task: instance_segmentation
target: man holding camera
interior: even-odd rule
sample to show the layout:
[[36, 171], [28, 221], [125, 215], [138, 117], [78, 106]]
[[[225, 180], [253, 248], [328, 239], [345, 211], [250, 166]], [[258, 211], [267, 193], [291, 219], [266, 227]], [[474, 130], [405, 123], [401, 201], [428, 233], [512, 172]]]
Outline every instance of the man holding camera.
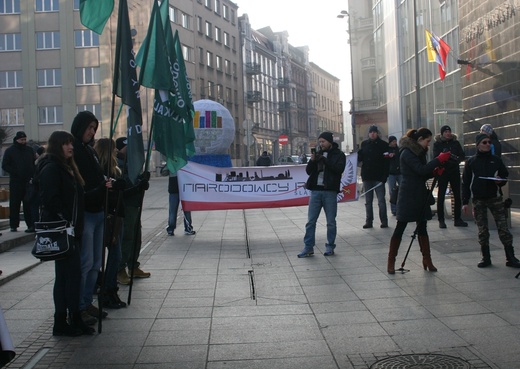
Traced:
[[449, 126], [445, 125], [441, 127], [440, 134], [435, 136], [435, 142], [433, 146], [433, 156], [436, 157], [443, 152], [451, 152], [451, 157], [444, 165], [445, 170], [438, 178], [437, 216], [440, 228], [446, 228], [445, 220], [444, 207], [445, 196], [448, 184], [449, 182], [454, 198], [454, 212], [453, 216], [454, 222], [454, 226], [459, 227], [467, 227], [468, 223], [464, 222], [461, 217], [461, 211], [462, 207], [461, 198], [461, 184], [459, 164], [465, 159], [463, 148]]
[[338, 147], [337, 143], [333, 142], [333, 134], [330, 132], [324, 132], [319, 135], [318, 141], [319, 145], [318, 150], [311, 150], [311, 157], [306, 167], [306, 172], [309, 176], [305, 188], [311, 191], [308, 207], [308, 220], [305, 227], [304, 248], [298, 255], [299, 258], [309, 257], [314, 255], [316, 223], [322, 208], [324, 209], [327, 227], [327, 239], [325, 256], [332, 256], [336, 247], [335, 240], [337, 232], [336, 220], [337, 210], [337, 195], [340, 190], [341, 177], [346, 165], [346, 156]]

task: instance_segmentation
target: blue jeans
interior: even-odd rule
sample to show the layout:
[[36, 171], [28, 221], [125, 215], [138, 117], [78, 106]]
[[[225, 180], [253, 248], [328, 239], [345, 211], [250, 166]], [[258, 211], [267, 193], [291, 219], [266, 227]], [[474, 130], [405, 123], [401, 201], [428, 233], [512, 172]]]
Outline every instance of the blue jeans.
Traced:
[[[379, 213], [379, 217], [382, 224], [387, 224], [388, 220], [386, 204], [385, 199], [385, 187], [383, 183], [381, 185], [365, 194], [366, 221], [367, 224], [372, 224], [374, 219], [372, 203], [373, 203], [374, 193], [375, 191], [378, 201]], [[367, 181], [363, 181], [364, 191], [369, 190], [377, 185], [382, 182], [378, 181], [369, 180]]]
[[[173, 233], [176, 227], [177, 217], [178, 210], [180, 201], [180, 197], [178, 193], [169, 193], [169, 211], [168, 222], [167, 233]], [[184, 230], [187, 231], [192, 231], [193, 229], [192, 225], [191, 212], [186, 211], [183, 212], [184, 218], [183, 216]]]
[[[395, 185], [396, 183], [399, 184], [401, 183], [401, 175], [393, 175], [391, 173], [387, 179], [387, 182], [389, 190], [389, 194], [391, 194], [392, 189]], [[391, 204], [391, 211], [392, 215], [396, 215], [396, 209], [397, 211], [396, 204]]]
[[104, 211], [94, 213], [88, 212], [84, 212], [84, 226], [81, 243], [81, 252], [80, 256], [81, 262], [81, 275], [80, 298], [80, 310], [84, 310], [92, 303], [94, 290], [102, 262], [103, 235], [104, 221]]
[[337, 208], [337, 193], [334, 191], [311, 191], [308, 207], [308, 221], [305, 227], [306, 230], [304, 238], [305, 249], [312, 249], [315, 245], [315, 238], [316, 224], [322, 208], [324, 209], [327, 225], [327, 246], [334, 248], [335, 246], [335, 240], [337, 232], [336, 222]]

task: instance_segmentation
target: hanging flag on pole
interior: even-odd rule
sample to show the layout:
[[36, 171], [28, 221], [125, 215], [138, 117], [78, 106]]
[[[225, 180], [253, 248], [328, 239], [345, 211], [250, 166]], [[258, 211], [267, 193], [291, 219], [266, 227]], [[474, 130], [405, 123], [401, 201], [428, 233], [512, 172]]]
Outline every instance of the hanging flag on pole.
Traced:
[[80, 0], [80, 18], [81, 22], [85, 27], [90, 29], [98, 34], [102, 34], [103, 29], [106, 23], [110, 17], [112, 13], [114, 5], [114, 0]]
[[135, 184], [138, 176], [142, 170], [144, 162], [144, 149], [142, 133], [142, 114], [138, 79], [136, 70], [128, 11], [127, 0], [120, 0], [119, 7], [118, 24], [116, 40], [116, 50], [114, 74], [113, 89], [113, 93], [121, 98], [123, 104], [126, 105], [127, 125], [127, 156], [128, 174], [131, 181]]
[[154, 110], [152, 118], [154, 129], [153, 135], [156, 149], [168, 158], [167, 163], [170, 172], [175, 173], [187, 163], [189, 157], [195, 153], [194, 143], [195, 137], [193, 126], [194, 109], [192, 99], [191, 89], [186, 72], [181, 45], [177, 33], [173, 36], [169, 16], [169, 0], [164, 0], [159, 7], [156, 1], [154, 1], [148, 32], [136, 58], [137, 62], [141, 67], [139, 78], [139, 82], [144, 86], [155, 89]]
[[427, 30], [425, 30], [426, 34], [426, 47], [428, 59], [429, 62], [434, 62], [438, 64], [439, 71], [441, 80], [445, 79], [446, 71], [446, 58], [448, 54], [451, 49], [451, 47], [440, 38], [434, 34]]

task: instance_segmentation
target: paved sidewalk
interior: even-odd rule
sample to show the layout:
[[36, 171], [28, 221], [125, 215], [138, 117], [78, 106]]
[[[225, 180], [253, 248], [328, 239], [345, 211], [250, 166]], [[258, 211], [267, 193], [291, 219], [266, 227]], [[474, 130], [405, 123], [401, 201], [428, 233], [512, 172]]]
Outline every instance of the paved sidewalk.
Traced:
[[[133, 368], [137, 369], [204, 368], [210, 369], [277, 368], [289, 369], [368, 368], [380, 360], [444, 360], [444, 364], [429, 367], [487, 368], [516, 369], [520, 362], [520, 280], [513, 277], [520, 271], [505, 266], [505, 257], [496, 232], [492, 231], [492, 267], [480, 269], [475, 266], [480, 259], [476, 225], [472, 223], [466, 228], [455, 228], [450, 221], [446, 230], [440, 230], [435, 219], [429, 225], [433, 262], [439, 270], [436, 274], [423, 270], [417, 240], [413, 245], [405, 267], [409, 273], [386, 274], [388, 244], [396, 218], [390, 218], [390, 229], [362, 229], [365, 214], [363, 200], [339, 205], [337, 250], [333, 257], [324, 257], [325, 229], [323, 213], [317, 233], [317, 245], [315, 257], [300, 259], [295, 256], [301, 250], [307, 207], [224, 211], [193, 212], [196, 236], [184, 236], [182, 224], [172, 238], [165, 233], [168, 208], [167, 178], [153, 178], [145, 199], [143, 215], [143, 248], [140, 259], [143, 269], [152, 273], [151, 279], [135, 280], [130, 307], [110, 311], [100, 334], [70, 338], [52, 337], [53, 312], [52, 293], [54, 269], [52, 263], [43, 263], [0, 286], [0, 302], [18, 355], [8, 368]], [[513, 212], [512, 231], [518, 244], [520, 233], [520, 213]], [[400, 265], [410, 241], [409, 236], [403, 240], [396, 267]], [[128, 287], [123, 285], [120, 295], [126, 299]], [[25, 250], [25, 263], [35, 261]], [[407, 367], [390, 364], [376, 368]], [[405, 233], [410, 236], [414, 229], [411, 224]], [[454, 366], [456, 360], [467, 366]]]

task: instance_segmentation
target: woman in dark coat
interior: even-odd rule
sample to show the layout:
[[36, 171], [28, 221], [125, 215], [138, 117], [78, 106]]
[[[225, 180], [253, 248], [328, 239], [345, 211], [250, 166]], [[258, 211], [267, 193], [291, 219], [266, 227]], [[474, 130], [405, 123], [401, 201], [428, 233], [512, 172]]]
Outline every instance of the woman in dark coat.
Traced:
[[[39, 193], [41, 204], [41, 213], [40, 217], [42, 221], [54, 221], [64, 219], [74, 224], [75, 244], [75, 249], [72, 255], [65, 259], [55, 260], [55, 280], [53, 294], [55, 309], [53, 335], [58, 336], [75, 336], [83, 334], [91, 334], [95, 331], [83, 323], [80, 313], [80, 283], [81, 279], [80, 258], [80, 240], [82, 235], [84, 206], [83, 197], [83, 186], [84, 182], [77, 168], [73, 158], [73, 145], [74, 137], [67, 131], [56, 131], [51, 134], [48, 141], [47, 152], [38, 159], [35, 180]], [[71, 324], [67, 324], [67, 311], [71, 317]]]
[[395, 274], [395, 261], [404, 231], [409, 222], [416, 222], [419, 245], [423, 256], [423, 268], [432, 271], [437, 271], [431, 261], [429, 240], [427, 232], [427, 220], [431, 219], [432, 215], [428, 200], [430, 192], [426, 186], [426, 181], [435, 175], [440, 174], [438, 168], [449, 159], [451, 153], [441, 153], [438, 157], [427, 163], [426, 154], [432, 138], [432, 133], [428, 128], [410, 129], [400, 140], [400, 160], [401, 180], [397, 202], [397, 224], [390, 242], [387, 270], [389, 274]]

